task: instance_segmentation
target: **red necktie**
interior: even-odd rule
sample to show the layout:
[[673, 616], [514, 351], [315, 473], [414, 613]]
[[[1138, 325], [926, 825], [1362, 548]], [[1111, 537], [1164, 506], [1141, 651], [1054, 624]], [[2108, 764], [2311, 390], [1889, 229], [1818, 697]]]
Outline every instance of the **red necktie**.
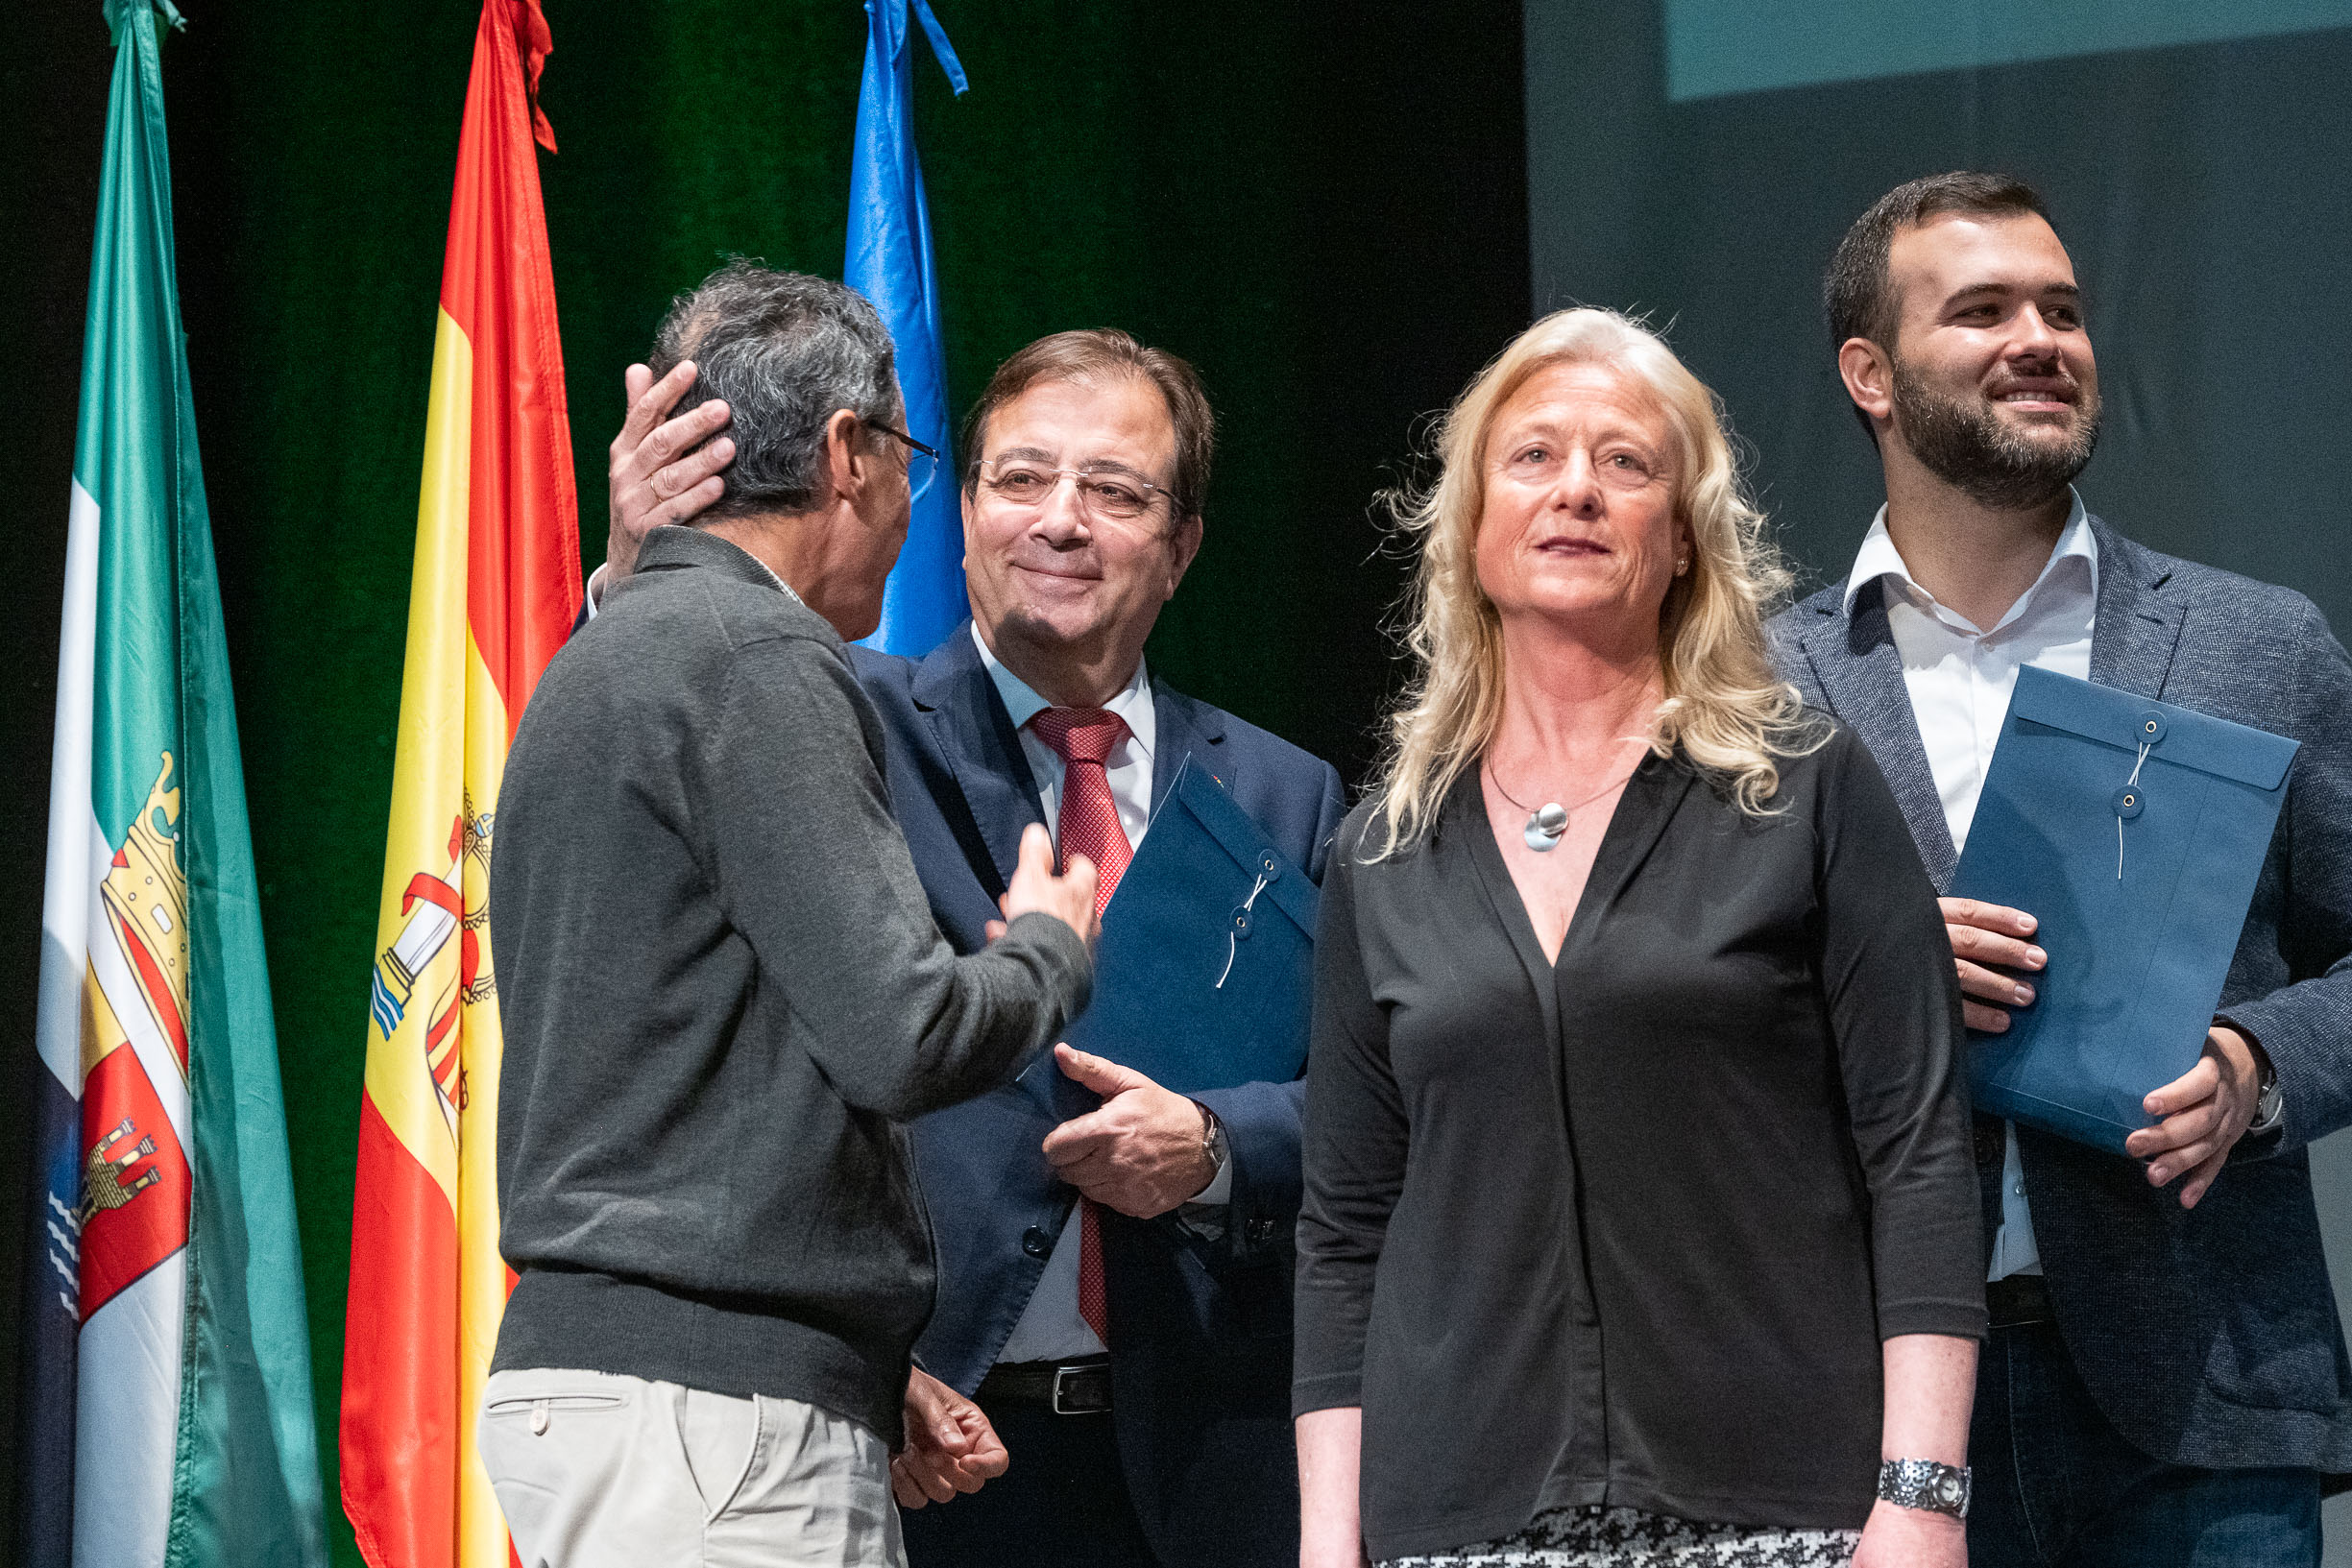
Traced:
[[[1106, 778], [1106, 757], [1129, 732], [1124, 719], [1103, 709], [1049, 708], [1032, 716], [1028, 727], [1065, 762], [1058, 811], [1057, 846], [1066, 865], [1071, 855], [1084, 855], [1094, 862], [1099, 876], [1094, 906], [1099, 917], [1133, 854]], [[1078, 1302], [1080, 1316], [1100, 1340], [1108, 1346], [1107, 1318], [1097, 1205], [1079, 1198], [1080, 1245]]]

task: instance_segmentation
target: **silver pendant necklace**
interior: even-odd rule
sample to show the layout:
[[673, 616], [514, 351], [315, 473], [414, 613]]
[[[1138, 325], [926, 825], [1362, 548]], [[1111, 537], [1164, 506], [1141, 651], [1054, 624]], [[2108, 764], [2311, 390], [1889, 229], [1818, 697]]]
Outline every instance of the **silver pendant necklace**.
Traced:
[[1514, 807], [1530, 812], [1521, 834], [1530, 851], [1545, 854], [1556, 848], [1568, 829], [1571, 810], [1585, 806], [1625, 784], [1639, 765], [1637, 760], [1634, 769], [1611, 782], [1583, 799], [1565, 806], [1554, 801], [1531, 808], [1515, 797], [1502, 784], [1490, 763], [1486, 767], [1487, 776], [1495, 784], [1497, 791]]

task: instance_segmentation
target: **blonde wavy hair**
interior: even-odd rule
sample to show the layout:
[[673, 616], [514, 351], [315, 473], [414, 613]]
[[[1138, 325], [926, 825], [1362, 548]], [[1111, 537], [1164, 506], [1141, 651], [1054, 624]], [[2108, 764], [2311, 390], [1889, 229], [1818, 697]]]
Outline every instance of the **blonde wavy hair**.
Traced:
[[1485, 446], [1494, 415], [1536, 374], [1561, 364], [1602, 364], [1645, 386], [1661, 405], [1675, 443], [1676, 514], [1692, 540], [1691, 571], [1672, 581], [1661, 608], [1658, 643], [1666, 695], [1655, 713], [1649, 749], [1662, 759], [1679, 750], [1748, 814], [1764, 814], [1779, 786], [1778, 759], [1815, 750], [1827, 733], [1804, 719], [1797, 690], [1775, 676], [1763, 629], [1767, 615], [1786, 593], [1792, 578], [1764, 532], [1764, 517], [1744, 493], [1719, 400], [1647, 326], [1613, 311], [1578, 307], [1550, 314], [1524, 331], [1471, 382], [1439, 423], [1433, 446], [1443, 468], [1434, 486], [1391, 496], [1398, 532], [1420, 547], [1417, 573], [1399, 613], [1400, 637], [1417, 671], [1394, 707], [1366, 844], [1386, 830], [1370, 861], [1390, 856], [1421, 835], [1463, 770], [1475, 764], [1491, 741], [1503, 710], [1504, 657], [1499, 615], [1477, 579], [1476, 540], [1486, 498]]

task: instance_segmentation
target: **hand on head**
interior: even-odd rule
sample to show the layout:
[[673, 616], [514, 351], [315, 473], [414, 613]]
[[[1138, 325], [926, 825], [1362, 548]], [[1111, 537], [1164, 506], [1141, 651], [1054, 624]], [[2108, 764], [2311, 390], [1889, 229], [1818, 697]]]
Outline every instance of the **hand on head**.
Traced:
[[1097, 874], [1093, 863], [1083, 856], [1072, 856], [1067, 869], [1060, 877], [1053, 873], [1054, 852], [1051, 837], [1043, 826], [1032, 822], [1023, 832], [1018, 864], [1006, 893], [999, 901], [1006, 922], [989, 922], [988, 932], [992, 941], [1007, 924], [1028, 912], [1040, 912], [1059, 918], [1092, 946], [1100, 931], [1095, 907]]
[[612, 579], [628, 575], [644, 536], [656, 525], [683, 523], [719, 500], [725, 491], [721, 472], [736, 455], [733, 439], [718, 434], [731, 419], [728, 403], [715, 399], [703, 402], [673, 419], [667, 416], [696, 380], [696, 366], [690, 360], [679, 363], [657, 381], [646, 365], [631, 365], [623, 374], [630, 409], [611, 446], [608, 472], [609, 527], [606, 562]]

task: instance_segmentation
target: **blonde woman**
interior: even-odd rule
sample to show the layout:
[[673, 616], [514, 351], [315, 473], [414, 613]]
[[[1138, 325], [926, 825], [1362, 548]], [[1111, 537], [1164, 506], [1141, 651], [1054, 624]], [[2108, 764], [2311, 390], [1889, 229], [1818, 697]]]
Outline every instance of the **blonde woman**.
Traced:
[[1537, 323], [1468, 387], [1441, 429], [1442, 477], [1406, 519], [1421, 548], [1408, 638], [1418, 663], [1378, 786], [1343, 827], [1322, 894], [1299, 1243], [1295, 1397], [1308, 1568], [1333, 1564], [1958, 1568], [1975, 1343], [1985, 1333], [1979, 1218], [1957, 1052], [1959, 1000], [1934, 898], [1891, 793], [1857, 740], [1801, 708], [1772, 674], [1760, 613], [1783, 581], [1740, 488], [1712, 396], [1649, 331], [1611, 312], [1569, 310]]

